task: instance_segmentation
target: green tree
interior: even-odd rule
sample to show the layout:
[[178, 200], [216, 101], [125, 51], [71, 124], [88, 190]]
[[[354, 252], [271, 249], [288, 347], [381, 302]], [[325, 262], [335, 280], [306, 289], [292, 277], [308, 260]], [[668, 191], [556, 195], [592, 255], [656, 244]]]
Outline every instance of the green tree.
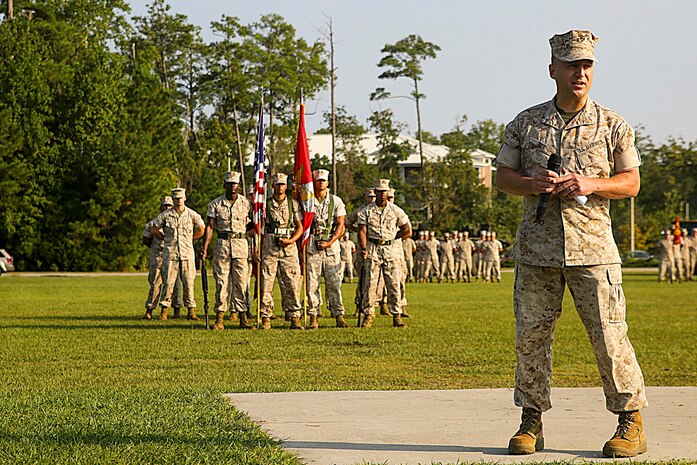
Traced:
[[[404, 77], [410, 80], [413, 88], [411, 96], [415, 103], [417, 116], [417, 131], [422, 174], [422, 183], [425, 183], [422, 125], [421, 118], [420, 101], [426, 96], [419, 92], [419, 84], [423, 76], [423, 62], [427, 59], [435, 59], [437, 53], [440, 49], [439, 45], [423, 40], [420, 36], [412, 34], [392, 44], [385, 45], [381, 51], [384, 55], [378, 64], [378, 67], [387, 69], [379, 75], [379, 79], [396, 79]], [[380, 87], [371, 95], [371, 99], [381, 99], [390, 98], [390, 94]]]

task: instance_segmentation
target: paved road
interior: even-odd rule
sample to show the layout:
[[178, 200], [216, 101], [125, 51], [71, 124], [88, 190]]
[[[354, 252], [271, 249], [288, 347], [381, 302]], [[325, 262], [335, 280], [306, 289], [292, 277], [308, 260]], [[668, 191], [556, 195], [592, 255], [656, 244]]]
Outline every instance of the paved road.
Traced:
[[[552, 393], [554, 408], [543, 415], [546, 449], [531, 456], [508, 456], [506, 450], [508, 439], [518, 428], [520, 412], [512, 403], [512, 389], [490, 389], [435, 391], [354, 391], [227, 394], [228, 399], [239, 409], [246, 412], [270, 434], [284, 441], [284, 446], [297, 453], [306, 464], [353, 464], [365, 461], [394, 464], [477, 462], [516, 463], [567, 460], [609, 462], [599, 454], [603, 444], [613, 434], [617, 418], [605, 409], [602, 388], [555, 388]], [[649, 387], [646, 392], [651, 405], [643, 413], [650, 450], [638, 460], [697, 459], [697, 387]]]

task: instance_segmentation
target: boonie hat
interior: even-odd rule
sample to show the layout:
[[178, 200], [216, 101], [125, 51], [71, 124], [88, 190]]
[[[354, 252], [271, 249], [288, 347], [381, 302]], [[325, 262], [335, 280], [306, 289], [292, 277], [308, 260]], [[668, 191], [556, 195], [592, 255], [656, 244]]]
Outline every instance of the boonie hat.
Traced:
[[580, 60], [588, 60], [597, 61], [594, 54], [595, 46], [599, 39], [591, 32], [587, 30], [571, 30], [563, 34], [556, 34], [549, 40], [552, 56], [563, 62], [572, 62]]

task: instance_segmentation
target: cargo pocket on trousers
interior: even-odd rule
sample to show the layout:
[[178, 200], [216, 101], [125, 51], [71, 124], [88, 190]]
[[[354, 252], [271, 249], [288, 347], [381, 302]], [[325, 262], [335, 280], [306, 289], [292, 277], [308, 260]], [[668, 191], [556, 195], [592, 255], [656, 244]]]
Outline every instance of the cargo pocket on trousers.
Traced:
[[619, 265], [615, 268], [609, 268], [607, 271], [608, 277], [610, 298], [609, 299], [609, 314], [608, 319], [609, 323], [622, 323], [625, 321], [626, 307], [625, 299], [622, 287], [622, 273]]

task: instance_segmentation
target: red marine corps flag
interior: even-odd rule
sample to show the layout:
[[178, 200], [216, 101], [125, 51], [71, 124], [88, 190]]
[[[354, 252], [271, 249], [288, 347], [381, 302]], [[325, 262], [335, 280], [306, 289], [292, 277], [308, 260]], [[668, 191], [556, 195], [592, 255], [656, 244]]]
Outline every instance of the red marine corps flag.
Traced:
[[305, 246], [309, 236], [314, 215], [316, 201], [314, 192], [314, 188], [306, 133], [304, 119], [305, 106], [301, 103], [300, 110], [300, 115], [298, 132], [294, 164], [294, 194], [297, 194], [296, 199], [301, 203], [303, 210], [303, 223], [304, 231], [302, 236], [301, 247]]

